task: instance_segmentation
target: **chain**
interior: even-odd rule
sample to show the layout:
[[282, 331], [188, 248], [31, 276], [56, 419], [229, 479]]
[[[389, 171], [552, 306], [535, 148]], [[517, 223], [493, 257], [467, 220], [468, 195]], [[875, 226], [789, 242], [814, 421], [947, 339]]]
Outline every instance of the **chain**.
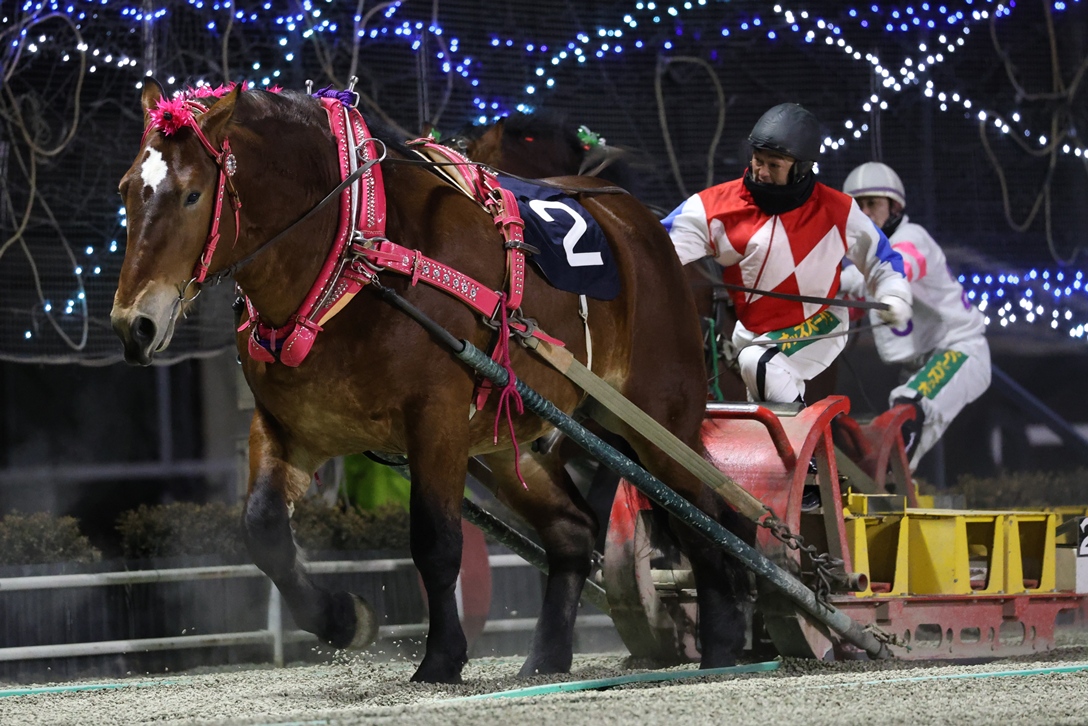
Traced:
[[803, 552], [813, 565], [816, 580], [814, 589], [817, 601], [825, 605], [830, 605], [831, 584], [839, 579], [835, 573], [836, 568], [841, 572], [844, 565], [843, 560], [834, 557], [829, 553], [820, 553], [815, 546], [806, 544], [802, 536], [792, 532], [784, 522], [772, 514], [761, 521], [760, 525], [767, 528], [775, 538], [779, 540], [792, 550]]
[[[772, 535], [791, 549], [802, 552], [807, 556], [814, 568], [815, 585], [814, 590], [817, 601], [826, 606], [831, 606], [830, 597], [833, 584], [842, 579], [837, 573], [843, 572], [844, 561], [827, 553], [821, 553], [812, 545], [807, 545], [801, 535], [792, 533], [786, 524], [771, 512], [769, 516], [763, 519], [759, 524], [769, 530]], [[908, 645], [902, 642], [897, 635], [888, 632], [873, 623], [864, 627], [878, 640], [889, 645], [910, 649]]]
[[867, 632], [871, 633], [875, 639], [887, 645], [902, 648], [908, 651], [912, 650], [911, 646], [900, 639], [898, 635], [887, 632], [875, 624], [871, 624], [862, 628]]

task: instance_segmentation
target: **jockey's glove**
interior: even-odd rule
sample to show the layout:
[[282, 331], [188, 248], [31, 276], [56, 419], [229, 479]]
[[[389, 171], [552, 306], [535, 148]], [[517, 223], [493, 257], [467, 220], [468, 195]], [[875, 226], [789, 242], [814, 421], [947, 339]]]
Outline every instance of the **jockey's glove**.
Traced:
[[899, 297], [894, 295], [885, 295], [879, 299], [879, 302], [888, 306], [887, 309], [879, 310], [878, 314], [881, 319], [895, 328], [900, 329], [905, 328], [912, 316], [912, 309], [910, 303]]

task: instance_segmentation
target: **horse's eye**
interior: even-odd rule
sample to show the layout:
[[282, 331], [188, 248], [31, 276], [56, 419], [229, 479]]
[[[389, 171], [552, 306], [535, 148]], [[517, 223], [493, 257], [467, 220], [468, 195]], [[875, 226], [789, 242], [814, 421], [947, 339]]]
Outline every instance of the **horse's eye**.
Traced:
[[185, 206], [190, 206], [194, 205], [198, 201], [201, 196], [199, 192], [191, 192], [188, 196], [185, 202]]

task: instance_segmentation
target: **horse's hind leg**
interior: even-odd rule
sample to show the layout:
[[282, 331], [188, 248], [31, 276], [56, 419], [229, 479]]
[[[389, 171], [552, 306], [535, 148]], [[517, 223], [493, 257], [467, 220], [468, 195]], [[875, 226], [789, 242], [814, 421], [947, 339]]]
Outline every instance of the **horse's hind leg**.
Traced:
[[540, 536], [547, 556], [548, 573], [541, 613], [535, 630], [529, 656], [518, 675], [523, 676], [569, 672], [572, 660], [573, 632], [579, 599], [591, 566], [591, 558], [598, 527], [596, 517], [570, 479], [557, 456], [523, 455], [520, 459], [521, 470], [528, 484], [527, 489], [516, 479], [513, 452], [488, 455], [487, 460], [498, 489], [499, 498], [529, 522]]
[[374, 613], [361, 598], [343, 591], [332, 593], [315, 585], [299, 565], [296, 548], [289, 523], [291, 507], [308, 489], [311, 475], [309, 468], [297, 466], [288, 460], [285, 443], [276, 435], [277, 426], [266, 420], [259, 408], [254, 415], [250, 435], [250, 486], [243, 517], [245, 537], [253, 561], [276, 585], [299, 626], [338, 648], [367, 646], [376, 639], [378, 627]]
[[462, 413], [454, 424], [449, 421], [450, 416], [416, 417], [414, 426], [408, 430], [408, 456], [411, 475], [410, 514], [410, 542], [412, 556], [423, 582], [428, 601], [429, 625], [424, 659], [412, 677], [412, 681], [454, 683], [461, 681], [460, 673], [467, 660], [467, 641], [459, 620], [456, 599], [456, 585], [462, 554], [461, 504], [467, 471], [467, 418], [461, 423]]

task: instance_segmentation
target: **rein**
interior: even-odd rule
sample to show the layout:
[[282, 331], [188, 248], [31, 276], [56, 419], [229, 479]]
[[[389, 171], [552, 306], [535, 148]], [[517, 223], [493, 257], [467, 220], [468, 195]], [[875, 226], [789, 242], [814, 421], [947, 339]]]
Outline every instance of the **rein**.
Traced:
[[[743, 292], [749, 292], [775, 298], [849, 308], [887, 310], [888, 306], [883, 303], [860, 300], [849, 300], [838, 298], [828, 298], [770, 291], [725, 282], [702, 267], [696, 267], [697, 271], [714, 287]], [[717, 290], [714, 290], [714, 301], [729, 300], [729, 296], [720, 296]]]
[[310, 218], [354, 183], [374, 166], [385, 159], [387, 151], [384, 143], [379, 139], [371, 138], [366, 140], [382, 144], [383, 149], [380, 157], [367, 161], [347, 177], [312, 208], [251, 253], [218, 273], [212, 276], [207, 284], [214, 285], [221, 283], [226, 278], [234, 275], [237, 271], [251, 262], [262, 253], [287, 236], [290, 231]]
[[614, 185], [599, 187], [583, 187], [559, 184], [543, 179], [531, 179], [503, 171], [496, 170], [488, 165], [470, 160], [441, 162], [424, 159], [388, 158], [388, 163], [413, 165], [427, 167], [437, 171], [441, 167], [449, 166], [460, 167], [477, 167], [482, 173], [499, 174], [512, 178], [522, 182], [543, 186], [570, 194], [630, 194], [627, 190], [621, 187]]
[[770, 291], [717, 281], [715, 284], [725, 289], [744, 292], [749, 292], [770, 297], [832, 306], [865, 309], [888, 310], [889, 306], [884, 303], [861, 300], [847, 300], [839, 298], [828, 298]]

